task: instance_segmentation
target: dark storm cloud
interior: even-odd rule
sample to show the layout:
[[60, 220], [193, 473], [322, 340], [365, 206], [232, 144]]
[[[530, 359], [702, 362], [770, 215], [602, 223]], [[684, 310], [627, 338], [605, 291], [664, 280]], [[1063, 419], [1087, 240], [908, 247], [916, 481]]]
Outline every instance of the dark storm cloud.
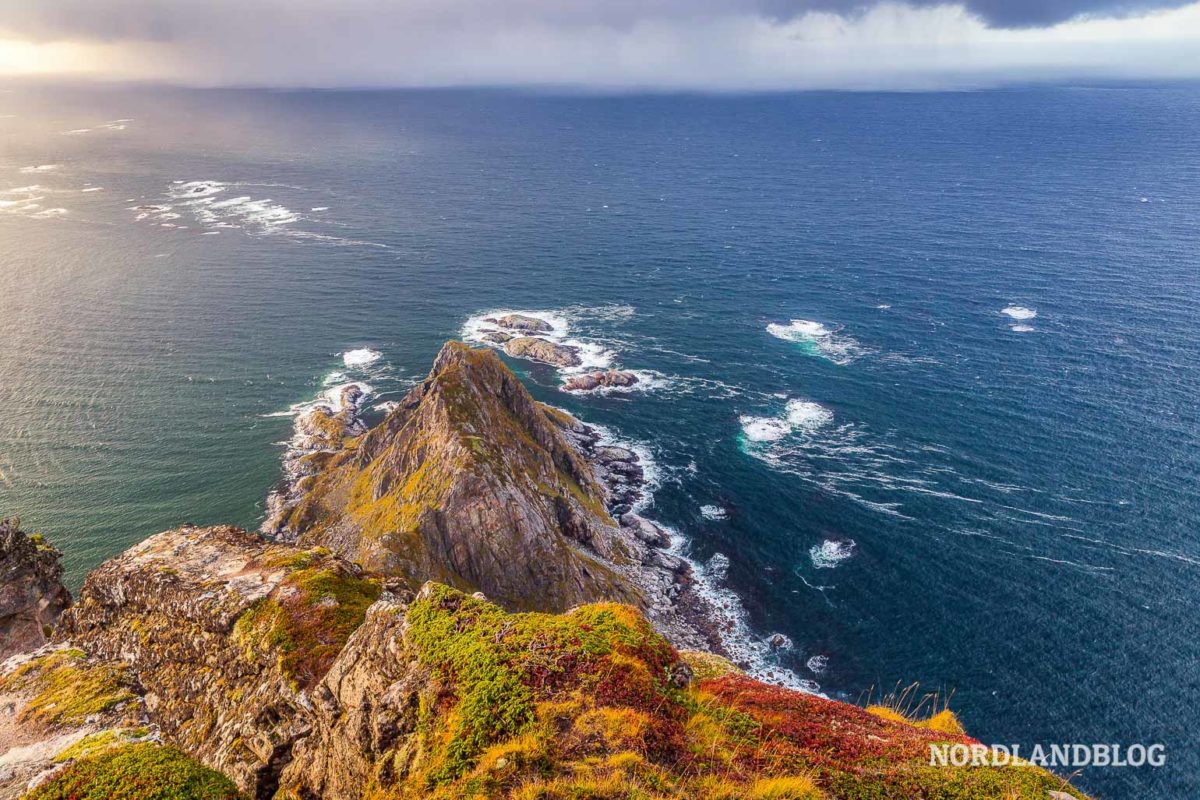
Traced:
[[[375, 17], [382, 25], [432, 24], [477, 26], [492, 21], [507, 23], [521, 21], [551, 26], [562, 24], [625, 28], [646, 20], [690, 22], [710, 15], [752, 15], [780, 21], [792, 19], [814, 10], [854, 15], [877, 4], [860, 0], [574, 0], [364, 0], [94, 0], [3, 0], [0, 4], [0, 29], [16, 36], [38, 40], [53, 39], [171, 41], [202, 37], [233, 26], [274, 18], [284, 23], [306, 17], [323, 21], [331, 37], [348, 24]], [[1189, 0], [964, 0], [960, 4], [995, 27], [1013, 28], [1042, 27], [1084, 15], [1124, 16], [1186, 5]], [[905, 4], [918, 7], [955, 4], [944, 0], [910, 0]]]
[[1087, 78], [1200, 78], [1200, 0], [866, 0], [314, 0], [0, 0], [0, 57], [5, 38], [49, 45], [27, 61], [45, 74], [56, 51], [79, 73], [118, 79], [147, 79], [198, 85], [245, 85], [294, 87], [490, 85], [724, 91], [830, 88], [915, 89], [994, 85], [1012, 81]]
[[[1042, 27], [1084, 15], [1127, 16], [1186, 5], [1190, 0], [963, 0], [962, 5], [994, 26], [1011, 28]], [[787, 18], [811, 9], [850, 12], [861, 10], [867, 3], [838, 0], [763, 0], [763, 11], [779, 18]], [[917, 0], [909, 5], [923, 6], [938, 5], [938, 0]]]

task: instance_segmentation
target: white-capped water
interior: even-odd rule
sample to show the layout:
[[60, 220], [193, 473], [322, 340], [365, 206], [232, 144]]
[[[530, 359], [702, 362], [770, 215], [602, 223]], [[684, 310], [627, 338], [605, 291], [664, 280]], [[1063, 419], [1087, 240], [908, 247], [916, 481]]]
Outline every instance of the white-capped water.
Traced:
[[1010, 305], [1001, 310], [1001, 313], [1015, 320], [1028, 320], [1037, 317], [1037, 311], [1031, 308], [1017, 305]]
[[378, 351], [368, 348], [359, 348], [344, 352], [342, 355], [344, 365], [348, 368], [360, 368], [368, 366], [377, 362], [382, 358], [382, 354]]
[[854, 555], [856, 544], [853, 540], [825, 540], [821, 544], [812, 546], [809, 551], [810, 559], [814, 567], [821, 569], [831, 569], [836, 567], [842, 562], [850, 558]]
[[744, 439], [751, 443], [768, 443], [781, 441], [795, 434], [811, 434], [833, 421], [834, 417], [833, 412], [818, 403], [802, 399], [793, 399], [788, 401], [782, 415], [777, 417], [742, 415], [739, 419]]
[[834, 329], [816, 321], [800, 319], [794, 319], [787, 323], [771, 323], [767, 325], [766, 331], [774, 337], [801, 345], [806, 352], [823, 358], [841, 366], [848, 365], [866, 353], [866, 349], [851, 337], [844, 334], [840, 328]]
[[799, 399], [789, 400], [786, 409], [786, 419], [789, 426], [794, 430], [809, 432], [813, 431], [833, 421], [833, 414], [830, 410], [815, 402]]

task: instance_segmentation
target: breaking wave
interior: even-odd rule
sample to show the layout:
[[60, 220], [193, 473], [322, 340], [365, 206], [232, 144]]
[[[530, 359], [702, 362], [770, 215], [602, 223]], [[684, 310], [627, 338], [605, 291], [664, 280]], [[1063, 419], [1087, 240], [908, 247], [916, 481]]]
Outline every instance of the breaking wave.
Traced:
[[819, 322], [794, 318], [788, 324], [772, 323], [767, 326], [767, 332], [774, 337], [797, 344], [807, 354], [823, 358], [839, 365], [846, 365], [856, 360], [867, 352], [855, 339], [841, 333], [841, 328], [831, 329]]

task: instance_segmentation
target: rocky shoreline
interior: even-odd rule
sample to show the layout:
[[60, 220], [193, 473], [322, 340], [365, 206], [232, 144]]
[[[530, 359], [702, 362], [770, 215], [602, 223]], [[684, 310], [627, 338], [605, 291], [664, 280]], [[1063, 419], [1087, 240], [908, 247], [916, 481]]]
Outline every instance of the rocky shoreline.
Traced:
[[264, 533], [279, 530], [283, 514], [300, 500], [307, 479], [318, 473], [324, 460], [330, 455], [342, 449], [346, 437], [362, 435], [368, 429], [362, 418], [372, 391], [365, 384], [354, 382], [333, 387], [325, 392], [318, 400], [297, 409], [292, 435], [282, 457], [283, 480], [269, 492], [265, 502], [266, 514], [261, 529]]

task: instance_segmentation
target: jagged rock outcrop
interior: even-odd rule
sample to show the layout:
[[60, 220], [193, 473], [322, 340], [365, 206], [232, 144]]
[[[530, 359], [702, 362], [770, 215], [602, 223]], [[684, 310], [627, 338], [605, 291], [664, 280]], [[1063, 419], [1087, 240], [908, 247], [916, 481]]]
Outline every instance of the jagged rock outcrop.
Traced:
[[275, 532], [309, 546], [323, 545], [373, 571], [405, 578], [414, 588], [430, 578], [484, 594], [512, 609], [562, 610], [586, 602], [609, 598], [644, 605], [645, 597], [629, 571], [640, 563], [641, 553], [606, 511], [604, 491], [591, 465], [573, 448], [513, 374], [493, 352], [451, 342], [442, 349], [427, 379], [400, 402], [384, 421], [328, 461], [324, 470], [310, 479], [302, 498], [283, 517]]
[[312, 693], [384, 588], [382, 580], [362, 576], [359, 568], [322, 550], [304, 550], [271, 542], [232, 526], [202, 529], [187, 527], [152, 537], [89, 574], [77, 604], [63, 618], [61, 635], [93, 657], [124, 664], [136, 679], [148, 713], [167, 739], [231, 778], [252, 797], [271, 798], [296, 741], [312, 730]]
[[14, 520], [0, 520], [0, 662], [14, 654], [32, 650], [46, 643], [61, 613], [71, 602], [70, 594], [62, 583], [63, 569], [59, 561], [61, 554], [37, 534], [29, 535], [20, 530], [19, 523]]

